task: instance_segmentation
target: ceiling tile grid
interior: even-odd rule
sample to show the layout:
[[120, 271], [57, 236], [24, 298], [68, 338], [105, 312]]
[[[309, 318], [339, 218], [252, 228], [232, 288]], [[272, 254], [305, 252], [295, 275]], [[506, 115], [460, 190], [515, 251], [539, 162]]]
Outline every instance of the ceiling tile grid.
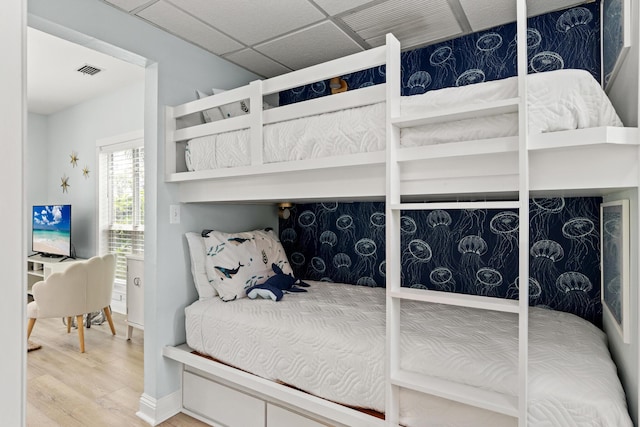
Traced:
[[[270, 77], [369, 48], [384, 45], [386, 33], [393, 33], [401, 42], [403, 49], [415, 48], [510, 22], [515, 18], [515, 0], [264, 0], [101, 0], [110, 4], [228, 60], [263, 77]], [[587, 2], [593, 0], [528, 0], [529, 15], [536, 15]]]
[[295, 70], [324, 62], [361, 51], [361, 47], [332, 22], [326, 21], [321, 23], [255, 47], [258, 51]]
[[128, 12], [134, 11], [136, 9], [144, 5], [150, 1], [148, 0], [106, 0], [105, 2]]
[[427, 2], [423, 0], [390, 0], [344, 16], [341, 19], [357, 34], [372, 46], [383, 45], [386, 33], [392, 33], [401, 41], [403, 48], [411, 47], [447, 37], [452, 37], [461, 33], [461, 28], [447, 0], [434, 0]]
[[351, 0], [347, 1], [341, 0], [315, 0], [315, 3], [325, 11], [328, 15], [333, 16], [340, 14], [349, 10], [352, 10], [368, 3], [372, 3], [372, 0]]
[[215, 54], [219, 55], [243, 48], [243, 45], [223, 34], [206, 24], [202, 22], [166, 1], [159, 1], [144, 9], [137, 13], [138, 16], [174, 34], [179, 35], [183, 38]]
[[256, 0], [174, 0], [176, 5], [191, 12], [195, 16], [217, 29], [248, 46], [274, 38], [314, 23], [327, 17], [307, 0]]
[[245, 49], [240, 51], [234, 52], [222, 57], [242, 67], [252, 70], [253, 72], [266, 78], [273, 77], [292, 71], [292, 69], [287, 67], [260, 53], [252, 49]]

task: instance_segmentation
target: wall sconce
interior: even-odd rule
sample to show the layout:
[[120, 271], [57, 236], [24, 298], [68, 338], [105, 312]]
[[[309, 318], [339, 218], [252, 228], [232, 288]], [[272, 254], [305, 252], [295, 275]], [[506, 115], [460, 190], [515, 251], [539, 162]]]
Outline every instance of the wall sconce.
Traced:
[[278, 214], [279, 218], [286, 220], [290, 217], [290, 210], [293, 206], [293, 204], [289, 202], [280, 202], [282, 203], [278, 203]]

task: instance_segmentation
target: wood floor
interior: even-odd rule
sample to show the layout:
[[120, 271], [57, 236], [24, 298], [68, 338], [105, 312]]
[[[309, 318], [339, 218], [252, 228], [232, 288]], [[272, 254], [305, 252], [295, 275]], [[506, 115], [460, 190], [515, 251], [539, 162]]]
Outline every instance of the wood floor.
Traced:
[[[41, 319], [37, 321], [30, 340], [41, 345], [41, 349], [29, 352], [27, 356], [27, 426], [39, 427], [48, 426], [78, 427], [121, 426], [149, 426], [135, 415], [143, 388], [143, 343], [142, 332], [134, 328], [132, 341], [126, 341], [126, 326], [123, 314], [113, 313], [117, 336], [112, 336], [108, 324], [94, 325], [85, 331], [85, 354], [80, 354], [77, 331], [73, 327], [69, 335], [61, 319]], [[207, 425], [184, 414], [179, 414], [159, 425], [169, 427], [206, 426]]]

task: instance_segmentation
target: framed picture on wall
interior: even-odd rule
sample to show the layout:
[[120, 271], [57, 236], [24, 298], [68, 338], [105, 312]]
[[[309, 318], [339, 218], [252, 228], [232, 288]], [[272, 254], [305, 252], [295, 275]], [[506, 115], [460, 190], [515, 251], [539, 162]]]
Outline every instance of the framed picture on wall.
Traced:
[[618, 330], [625, 344], [630, 342], [629, 281], [630, 272], [629, 267], [629, 200], [624, 200], [601, 203], [601, 267], [602, 299], [604, 315], [609, 317]]
[[631, 17], [630, 0], [603, 0], [601, 9], [602, 17], [602, 59], [603, 81], [604, 88], [608, 91], [616, 77], [631, 45]]

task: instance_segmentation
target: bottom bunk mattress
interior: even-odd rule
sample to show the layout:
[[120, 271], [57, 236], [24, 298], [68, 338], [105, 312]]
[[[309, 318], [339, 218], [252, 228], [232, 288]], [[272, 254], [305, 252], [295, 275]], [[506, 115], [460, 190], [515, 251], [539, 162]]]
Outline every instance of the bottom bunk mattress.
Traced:
[[[384, 412], [385, 394], [385, 289], [311, 281], [307, 293], [286, 294], [281, 301], [244, 299], [228, 302], [215, 298], [197, 301], [186, 308], [187, 344], [193, 349], [225, 363], [267, 379], [284, 383], [314, 395], [348, 406]], [[605, 334], [593, 325], [575, 315], [533, 307], [529, 316], [529, 426], [596, 426], [623, 427], [632, 425], [626, 407], [625, 396], [607, 347]], [[449, 306], [402, 301], [401, 368], [509, 395], [518, 395], [518, 318], [512, 314]], [[516, 426], [513, 418], [402, 388], [400, 395], [401, 424], [411, 427], [436, 426]]]

